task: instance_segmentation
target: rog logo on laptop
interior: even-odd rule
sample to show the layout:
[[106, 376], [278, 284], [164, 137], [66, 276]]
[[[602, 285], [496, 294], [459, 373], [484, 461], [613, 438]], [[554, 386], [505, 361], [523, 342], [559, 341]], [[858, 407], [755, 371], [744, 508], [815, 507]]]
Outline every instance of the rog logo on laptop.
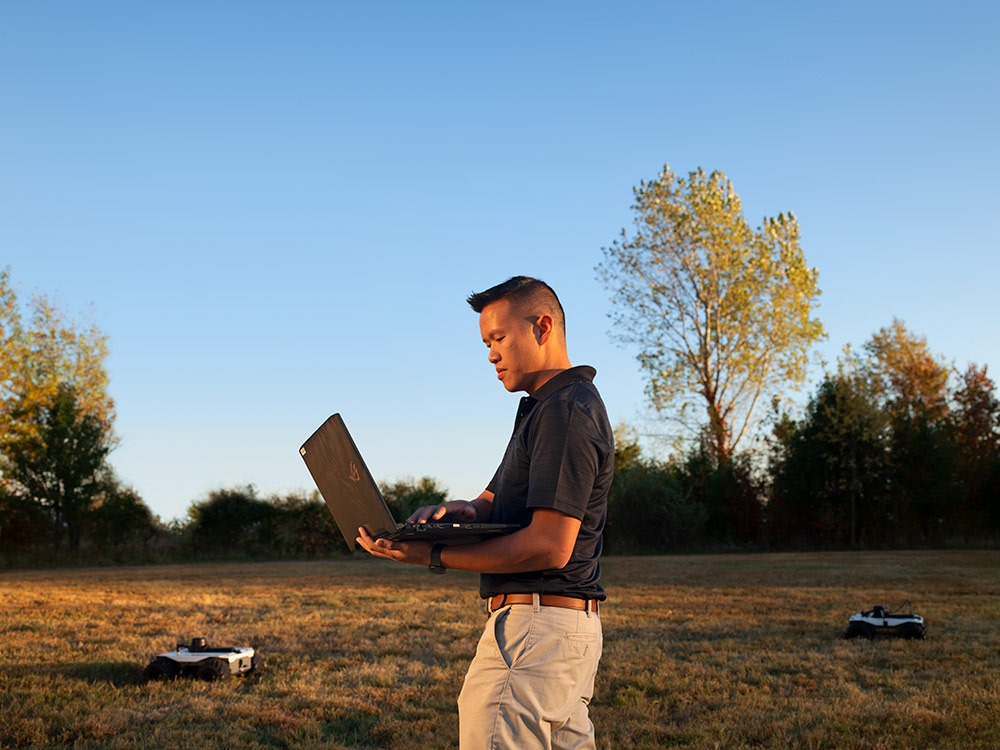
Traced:
[[356, 464], [352, 461], [350, 464], [350, 470], [349, 477], [352, 481], [356, 482], [360, 481], [360, 474]]

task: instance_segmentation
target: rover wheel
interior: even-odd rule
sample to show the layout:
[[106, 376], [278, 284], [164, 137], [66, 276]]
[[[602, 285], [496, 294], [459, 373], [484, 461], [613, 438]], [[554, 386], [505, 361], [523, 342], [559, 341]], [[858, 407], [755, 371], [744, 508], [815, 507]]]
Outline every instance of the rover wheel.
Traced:
[[923, 639], [926, 635], [919, 626], [915, 624], [905, 624], [900, 629], [900, 636], [906, 639]]
[[178, 668], [176, 663], [171, 660], [163, 658], [156, 658], [144, 669], [144, 676], [146, 680], [158, 680], [162, 679], [166, 680], [175, 678], [178, 673]]
[[220, 659], [208, 659], [198, 665], [196, 675], [198, 678], [209, 682], [223, 679], [229, 676], [230, 672], [229, 664], [225, 661]]
[[858, 637], [863, 637], [870, 640], [874, 638], [874, 631], [872, 627], [866, 623], [860, 622], [851, 622], [844, 634], [844, 638], [848, 639]]

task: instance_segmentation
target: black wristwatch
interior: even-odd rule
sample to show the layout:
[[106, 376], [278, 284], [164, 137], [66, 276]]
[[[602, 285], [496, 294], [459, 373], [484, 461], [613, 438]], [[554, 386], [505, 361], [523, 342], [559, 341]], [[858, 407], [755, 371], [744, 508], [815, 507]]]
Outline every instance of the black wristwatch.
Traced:
[[430, 556], [429, 570], [434, 573], [441, 574], [445, 574], [446, 570], [441, 561], [441, 552], [447, 545], [441, 543], [437, 543], [433, 545]]

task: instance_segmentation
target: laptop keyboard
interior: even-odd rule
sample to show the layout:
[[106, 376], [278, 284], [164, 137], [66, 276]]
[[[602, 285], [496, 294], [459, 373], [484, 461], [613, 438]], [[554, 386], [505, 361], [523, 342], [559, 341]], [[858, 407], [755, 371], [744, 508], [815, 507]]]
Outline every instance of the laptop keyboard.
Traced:
[[473, 524], [431, 522], [419, 523], [407, 522], [401, 525], [401, 530], [418, 532], [423, 531], [439, 531], [447, 529], [464, 528], [474, 528]]

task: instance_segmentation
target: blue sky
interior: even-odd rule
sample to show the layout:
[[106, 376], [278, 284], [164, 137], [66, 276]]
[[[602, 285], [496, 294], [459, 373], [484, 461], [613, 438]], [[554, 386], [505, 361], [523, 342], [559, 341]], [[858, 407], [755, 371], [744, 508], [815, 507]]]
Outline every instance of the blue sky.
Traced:
[[457, 498], [479, 494], [500, 459], [518, 400], [497, 382], [464, 297], [515, 274], [538, 275], [557, 289], [567, 310], [571, 359], [594, 365], [612, 420], [645, 424], [641, 377], [631, 352], [608, 339], [608, 298], [593, 269], [630, 218], [631, 187], [669, 164], [677, 172], [720, 169], [732, 179], [751, 225], [789, 209], [799, 217], [807, 262], [820, 272], [821, 308], [829, 338], [817, 351], [831, 362], [846, 343], [860, 345], [895, 316], [961, 369], [970, 361], [1000, 367], [994, 289], [999, 274], [996, 177], [1000, 160], [998, 6], [992, 3], [439, 3], [98, 3], [4, 3], [0, 11], [0, 266], [8, 266], [23, 298], [37, 290], [54, 295], [70, 313], [93, 304], [95, 320], [110, 337], [110, 389], [117, 405], [115, 468], [166, 521], [214, 488], [251, 481], [263, 494], [312, 488], [296, 448], [328, 414], [341, 411], [377, 479], [434, 476]]

